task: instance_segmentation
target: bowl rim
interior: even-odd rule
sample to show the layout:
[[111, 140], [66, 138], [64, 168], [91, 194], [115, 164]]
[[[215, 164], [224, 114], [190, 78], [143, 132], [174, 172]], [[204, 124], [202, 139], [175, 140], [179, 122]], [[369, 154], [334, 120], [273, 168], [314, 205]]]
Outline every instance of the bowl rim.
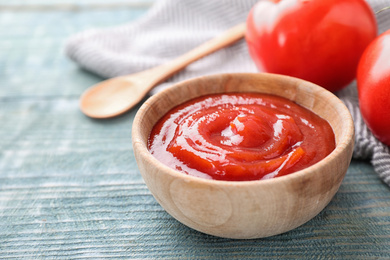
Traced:
[[[221, 73], [197, 77], [178, 82], [164, 89], [148, 98], [141, 106], [137, 112], [132, 125], [132, 139], [134, 152], [139, 152], [149, 164], [172, 177], [181, 179], [188, 182], [195, 182], [201, 184], [222, 186], [226, 187], [230, 186], [235, 187], [266, 185], [289, 182], [295, 180], [299, 180], [303, 178], [314, 170], [323, 168], [329, 163], [345, 152], [348, 148], [350, 144], [354, 145], [354, 129], [353, 118], [345, 104], [333, 93], [313, 83], [293, 77], [271, 73]], [[303, 87], [313, 89], [322, 89], [321, 94], [330, 99], [342, 109], [343, 113], [342, 117], [344, 118], [346, 126], [342, 129], [340, 142], [336, 144], [335, 149], [323, 159], [312, 165], [301, 170], [285, 175], [279, 177], [261, 180], [235, 181], [207, 179], [186, 174], [173, 169], [159, 161], [150, 153], [145, 142], [141, 138], [142, 134], [141, 121], [148, 110], [148, 106], [157, 102], [166, 92], [181, 88], [182, 85], [194, 82], [200, 79], [206, 79], [218, 76], [228, 76], [232, 77], [253, 76], [257, 77], [262, 75], [266, 75], [270, 77], [278, 77], [293, 80], [297, 82], [304, 82]], [[190, 97], [192, 99], [201, 96], [201, 95]], [[184, 101], [176, 105], [178, 105], [187, 101]]]

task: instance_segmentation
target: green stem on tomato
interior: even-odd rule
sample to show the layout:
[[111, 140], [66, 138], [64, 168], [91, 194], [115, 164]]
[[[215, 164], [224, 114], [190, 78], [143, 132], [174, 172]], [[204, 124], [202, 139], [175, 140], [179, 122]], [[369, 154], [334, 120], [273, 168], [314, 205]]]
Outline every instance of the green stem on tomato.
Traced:
[[390, 6], [386, 7], [385, 7], [376, 12], [376, 14], [380, 14], [379, 13], [388, 9], [390, 9]]

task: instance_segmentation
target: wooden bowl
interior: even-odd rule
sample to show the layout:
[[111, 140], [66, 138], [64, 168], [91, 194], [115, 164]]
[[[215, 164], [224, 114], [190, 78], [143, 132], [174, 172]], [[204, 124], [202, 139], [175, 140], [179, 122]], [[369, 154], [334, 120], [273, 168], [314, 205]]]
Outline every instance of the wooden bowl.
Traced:
[[[298, 227], [313, 218], [326, 207], [337, 191], [346, 173], [352, 156], [354, 137], [353, 121], [347, 108], [335, 95], [320, 87], [306, 81], [281, 75], [238, 73], [207, 76], [181, 82], [149, 98], [140, 108], [133, 123], [132, 136], [133, 146], [137, 164], [146, 184], [156, 199], [167, 212], [179, 221], [195, 230], [220, 237], [244, 239], [266, 237], [282, 233]], [[147, 141], [152, 128], [159, 119], [172, 108], [192, 98], [213, 93], [226, 93], [228, 92], [260, 92], [274, 94], [290, 99], [314, 112], [329, 122], [335, 133], [336, 147], [332, 153], [315, 165], [288, 175], [268, 180], [250, 181], [224, 181], [208, 180], [187, 175], [165, 166], [151, 155], [147, 148]]]

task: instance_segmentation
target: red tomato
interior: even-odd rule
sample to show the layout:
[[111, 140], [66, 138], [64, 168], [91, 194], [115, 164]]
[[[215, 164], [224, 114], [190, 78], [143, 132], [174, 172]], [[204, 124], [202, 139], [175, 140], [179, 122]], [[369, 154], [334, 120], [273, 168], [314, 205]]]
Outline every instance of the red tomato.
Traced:
[[248, 14], [246, 38], [251, 56], [260, 71], [289, 75], [307, 80], [317, 84], [333, 92], [343, 88], [355, 78], [357, 65], [360, 57], [366, 47], [377, 36], [377, 24], [372, 10], [364, 0], [264, 0], [258, 2]]
[[357, 77], [359, 100], [361, 112], [364, 119], [367, 125], [376, 137], [381, 141], [387, 145], [390, 145], [390, 30], [377, 37], [367, 48], [363, 54], [359, 63]]

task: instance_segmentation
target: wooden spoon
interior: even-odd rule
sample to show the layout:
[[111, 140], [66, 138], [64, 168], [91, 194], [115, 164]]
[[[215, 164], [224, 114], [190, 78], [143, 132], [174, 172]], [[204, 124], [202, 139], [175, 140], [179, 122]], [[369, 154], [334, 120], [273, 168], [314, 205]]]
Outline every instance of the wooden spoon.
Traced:
[[143, 99], [149, 92], [153, 88], [157, 85], [173, 75], [193, 62], [203, 57], [229, 45], [243, 38], [245, 34], [245, 23], [236, 26], [230, 29], [218, 36], [206, 42], [192, 50], [165, 64], [144, 71], [129, 75], [117, 77], [103, 81], [86, 90], [82, 95], [80, 99], [80, 107], [83, 113], [88, 116], [94, 118], [109, 118], [117, 116], [126, 112], [131, 109]]

